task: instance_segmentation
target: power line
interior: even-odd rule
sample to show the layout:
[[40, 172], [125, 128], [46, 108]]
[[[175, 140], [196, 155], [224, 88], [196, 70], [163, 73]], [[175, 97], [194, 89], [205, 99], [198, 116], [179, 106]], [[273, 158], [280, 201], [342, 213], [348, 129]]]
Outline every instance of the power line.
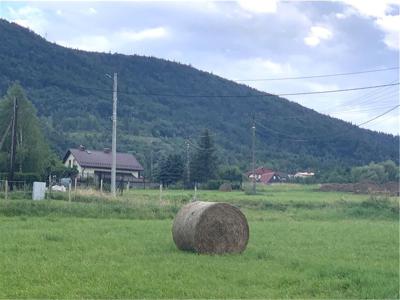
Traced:
[[[390, 107], [398, 103], [398, 93], [396, 92], [396, 94], [392, 93], [377, 95], [372, 98], [367, 100], [368, 101], [362, 101], [353, 105], [343, 105], [341, 108], [337, 107], [337, 109], [333, 110], [332, 109], [323, 111], [321, 112], [327, 114], [331, 115], [333, 113], [339, 113], [347, 111], [363, 111], [377, 109], [381, 108]], [[396, 98], [394, 97], [397, 96]]]
[[322, 94], [329, 93], [344, 92], [348, 91], [361, 90], [377, 88], [381, 88], [391, 86], [399, 85], [399, 82], [395, 83], [387, 84], [382, 85], [368, 86], [352, 88], [343, 89], [331, 90], [320, 91], [310, 92], [301, 92], [293, 93], [275, 94], [278, 96], [290, 96], [303, 95]]
[[[394, 90], [391, 90], [391, 88], [396, 88], [396, 86], [388, 86], [390, 87], [385, 87], [381, 89], [370, 90], [365, 93], [362, 94], [357, 96], [342, 104], [331, 106], [322, 111], [323, 112], [329, 112], [333, 108], [342, 107], [340, 108], [347, 107], [351, 107], [354, 105], [360, 105], [369, 102], [371, 98], [375, 98], [379, 95], [380, 96], [387, 93], [388, 91], [389, 93], [396, 92], [398, 95], [398, 89]], [[394, 82], [389, 82], [392, 84], [396, 83], [396, 81], [392, 81]], [[362, 101], [360, 102], [356, 102], [360, 100]]]
[[357, 125], [358, 126], [364, 125], [373, 121], [385, 115], [398, 108], [400, 105], [397, 105], [392, 108], [377, 116], [369, 120], [364, 122]]
[[393, 107], [393, 104], [391, 105], [388, 104], [384, 106], [379, 106], [371, 107], [364, 109], [356, 109], [340, 111], [332, 112], [332, 114], [347, 113], [356, 113], [361, 112], [376, 111], [378, 109], [382, 109], [389, 108]]
[[[353, 113], [362, 112], [375, 111], [378, 109], [383, 109], [387, 108], [392, 107], [393, 104], [387, 103], [385, 101], [384, 105], [376, 105], [357, 108], [350, 109], [346, 110], [339, 110], [327, 112], [315, 112], [321, 115], [330, 116], [335, 115], [333, 114], [348, 113]], [[293, 115], [285, 116], [273, 114], [266, 114], [263, 116], [271, 116], [275, 118], [284, 119], [309, 119], [310, 117], [311, 116], [301, 115]]]
[[269, 78], [248, 79], [234, 79], [234, 81], [244, 82], [267, 81], [291, 80], [306, 79], [314, 78], [335, 77], [339, 76], [352, 75], [379, 72], [393, 70], [397, 70], [400, 68], [398, 67], [390, 67], [388, 68], [376, 69], [372, 70], [358, 71], [353, 72], [337, 73], [333, 74], [315, 75], [304, 76], [292, 77]]
[[[267, 131], [280, 135], [285, 138], [295, 142], [310, 142], [315, 141], [316, 138], [320, 138], [325, 137], [327, 136], [325, 135], [312, 136], [305, 139], [300, 139], [294, 136], [288, 135], [285, 133], [280, 132], [270, 128], [268, 128], [261, 124], [257, 122], [257, 125]], [[399, 107], [400, 106], [399, 104], [382, 113], [372, 118], [361, 123], [354, 125], [358, 127], [369, 123], [391, 112]], [[335, 139], [334, 138], [347, 134], [343, 132], [333, 136], [328, 137], [330, 138], [326, 140], [323, 139], [319, 141], [327, 141]]]
[[[142, 96], [165, 97], [173, 97], [196, 98], [250, 98], [257, 97], [280, 96], [286, 96], [307, 95], [320, 94], [342, 92], [370, 89], [378, 88], [382, 88], [390, 86], [394, 86], [399, 85], [399, 81], [395, 83], [392, 83], [379, 85], [358, 87], [352, 88], [343, 89], [329, 90], [309, 92], [282, 93], [275, 94], [269, 93], [263, 93], [248, 95], [218, 95], [182, 94], [167, 94], [150, 92], [148, 93], [133, 93], [121, 91], [118, 91], [119, 94], [129, 95], [136, 96]], [[110, 92], [113, 90], [87, 87], [79, 86], [75, 86], [83, 89], [89, 89], [108, 92]]]

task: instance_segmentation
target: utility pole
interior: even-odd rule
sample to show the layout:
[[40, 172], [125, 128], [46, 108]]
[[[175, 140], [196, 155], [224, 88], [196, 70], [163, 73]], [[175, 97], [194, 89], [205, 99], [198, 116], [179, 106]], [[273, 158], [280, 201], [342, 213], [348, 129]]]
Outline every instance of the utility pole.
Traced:
[[112, 158], [111, 179], [111, 192], [113, 197], [116, 197], [116, 140], [117, 118], [117, 73], [114, 73], [113, 94], [113, 105], [112, 126]]
[[187, 161], [186, 160], [187, 175], [186, 173], [187, 177], [187, 184], [190, 185], [190, 145], [188, 139], [186, 142], [186, 157], [187, 155], [186, 159]]
[[[22, 149], [23, 140], [22, 129], [21, 127], [20, 132], [20, 137], [19, 141], [18, 148]], [[19, 165], [19, 172], [22, 173], [22, 168], [23, 158], [21, 154]]]
[[13, 191], [13, 181], [14, 177], [15, 159], [16, 145], [17, 137], [17, 111], [18, 107], [17, 103], [17, 99], [18, 98], [14, 97], [13, 108], [13, 116], [12, 123], [11, 144], [10, 159], [10, 163], [9, 178], [8, 178], [10, 186], [10, 191]]
[[253, 114], [252, 136], [252, 165], [253, 181], [252, 190], [253, 194], [256, 194], [256, 183], [255, 166], [255, 129], [256, 131], [255, 122], [255, 118]]
[[153, 181], [153, 145], [151, 145], [150, 156], [150, 179], [152, 183]]

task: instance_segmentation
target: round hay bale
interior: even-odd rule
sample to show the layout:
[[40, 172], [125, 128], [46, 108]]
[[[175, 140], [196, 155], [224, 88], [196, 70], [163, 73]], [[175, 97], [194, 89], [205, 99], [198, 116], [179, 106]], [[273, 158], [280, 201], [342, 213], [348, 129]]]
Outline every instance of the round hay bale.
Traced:
[[239, 209], [227, 203], [205, 202], [197, 201], [189, 204], [181, 208], [174, 220], [172, 229], [173, 239], [178, 249], [182, 250], [193, 251], [199, 253], [213, 254], [234, 253], [239, 253], [245, 250], [249, 237], [249, 227], [245, 216]]
[[226, 192], [230, 192], [232, 191], [232, 187], [231, 183], [224, 183], [220, 185], [219, 190], [220, 191]]

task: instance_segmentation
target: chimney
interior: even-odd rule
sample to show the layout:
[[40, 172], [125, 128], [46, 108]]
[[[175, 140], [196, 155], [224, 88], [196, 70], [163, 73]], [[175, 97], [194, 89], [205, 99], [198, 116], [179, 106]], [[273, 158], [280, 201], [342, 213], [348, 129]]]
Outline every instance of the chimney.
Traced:
[[85, 151], [85, 146], [81, 145], [79, 147], [80, 152], [81, 151]]
[[104, 148], [104, 153], [110, 153], [111, 151], [111, 149], [109, 148]]

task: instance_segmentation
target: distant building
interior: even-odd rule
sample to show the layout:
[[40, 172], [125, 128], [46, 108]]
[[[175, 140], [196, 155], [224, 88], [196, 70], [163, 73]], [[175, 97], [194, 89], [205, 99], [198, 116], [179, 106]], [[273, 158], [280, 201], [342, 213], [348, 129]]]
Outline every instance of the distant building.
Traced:
[[[84, 147], [80, 145], [79, 149], [69, 149], [66, 153], [63, 159], [63, 163], [66, 167], [73, 168], [75, 165], [79, 172], [78, 177], [82, 179], [89, 178], [93, 178], [95, 182], [99, 182], [102, 179], [107, 182], [111, 182], [111, 176], [112, 154], [109, 148], [106, 148], [102, 151], [88, 150]], [[116, 160], [116, 182], [143, 182], [143, 172], [144, 170], [142, 166], [132, 154], [126, 153], [117, 153]]]
[[296, 178], [306, 178], [311, 177], [315, 175], [313, 172], [298, 172], [293, 176]]
[[249, 180], [253, 180], [255, 176], [256, 182], [266, 184], [281, 182], [286, 182], [287, 178], [287, 177], [284, 173], [274, 171], [263, 167], [262, 167], [255, 169], [254, 175], [252, 171], [247, 172], [246, 175], [249, 179]]

